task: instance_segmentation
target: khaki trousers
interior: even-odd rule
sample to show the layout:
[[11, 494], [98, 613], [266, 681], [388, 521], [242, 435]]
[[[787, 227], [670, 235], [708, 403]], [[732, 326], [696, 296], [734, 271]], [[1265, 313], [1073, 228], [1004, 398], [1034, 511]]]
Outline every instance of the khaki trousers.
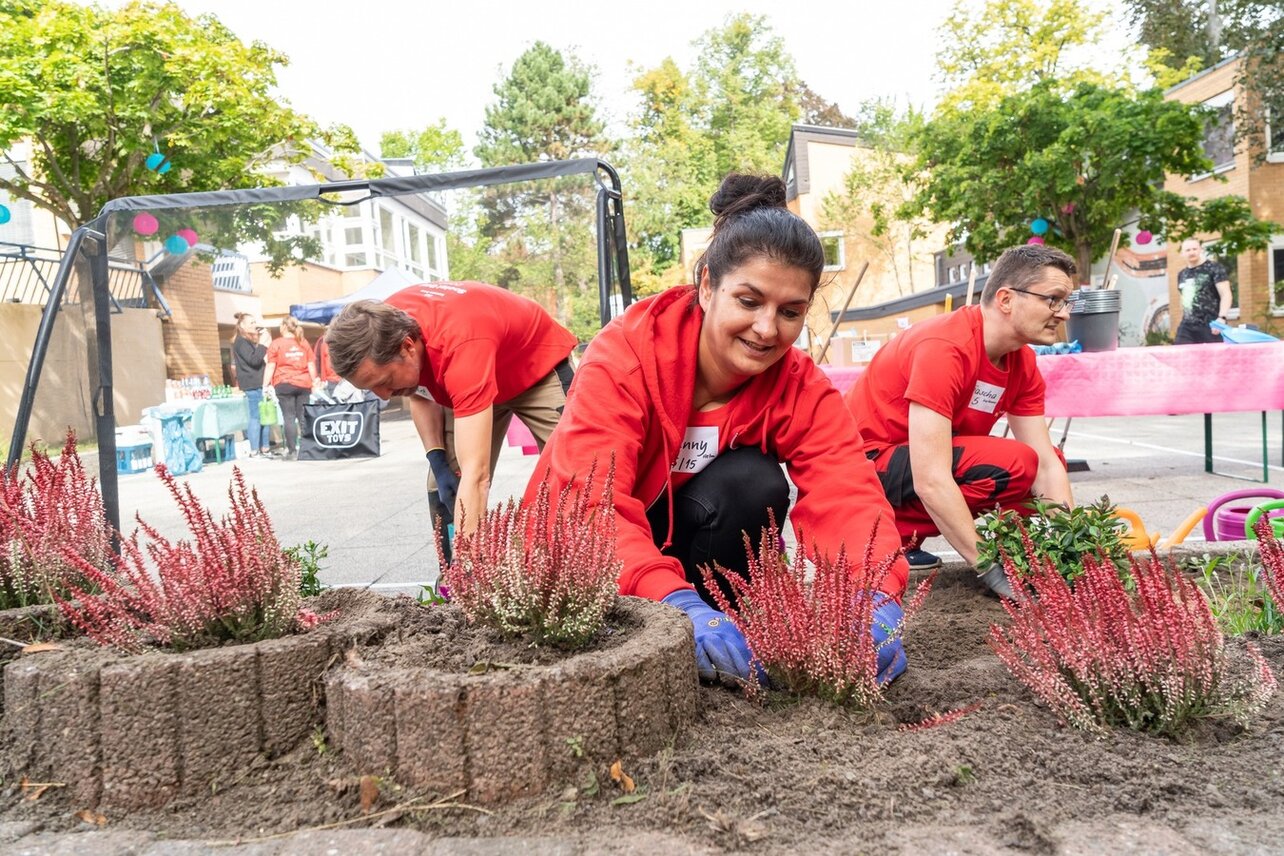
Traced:
[[[568, 362], [564, 361], [543, 379], [514, 398], [501, 404], [494, 405], [493, 413], [490, 467], [493, 476], [511, 419], [515, 415], [531, 430], [538, 448], [542, 450], [560, 418], [566, 402], [566, 396], [573, 374]], [[445, 408], [445, 450], [449, 464], [455, 471], [459, 470], [454, 443], [454, 417], [452, 408]], [[428, 491], [435, 495], [436, 483], [430, 467], [427, 484]]]

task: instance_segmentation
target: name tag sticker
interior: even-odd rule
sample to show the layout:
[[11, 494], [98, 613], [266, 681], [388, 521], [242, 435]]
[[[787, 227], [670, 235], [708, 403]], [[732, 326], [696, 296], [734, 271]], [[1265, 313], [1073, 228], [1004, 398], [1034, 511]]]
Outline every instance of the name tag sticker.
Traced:
[[994, 413], [1006, 388], [978, 380], [968, 408], [987, 413]]
[[671, 471], [677, 473], [695, 474], [703, 470], [717, 457], [719, 445], [719, 428], [715, 426], [693, 426], [687, 428], [684, 439]]
[[425, 385], [418, 385], [415, 395], [424, 399], [435, 402], [435, 400], [432, 394]]

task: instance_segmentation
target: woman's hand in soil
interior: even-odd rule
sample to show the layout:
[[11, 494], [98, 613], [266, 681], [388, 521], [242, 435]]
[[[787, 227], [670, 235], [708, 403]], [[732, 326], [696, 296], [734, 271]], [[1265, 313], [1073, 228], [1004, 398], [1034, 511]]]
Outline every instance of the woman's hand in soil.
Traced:
[[663, 598], [662, 602], [680, 609], [687, 614], [693, 625], [698, 673], [701, 679], [736, 686], [742, 685], [750, 679], [750, 653], [743, 634], [723, 613], [707, 605], [695, 590], [683, 589], [674, 592]]
[[880, 592], [875, 598], [875, 604], [872, 614], [872, 635], [877, 655], [877, 683], [884, 686], [903, 674], [908, 664], [901, 638], [901, 625], [905, 616], [901, 607], [895, 600]]

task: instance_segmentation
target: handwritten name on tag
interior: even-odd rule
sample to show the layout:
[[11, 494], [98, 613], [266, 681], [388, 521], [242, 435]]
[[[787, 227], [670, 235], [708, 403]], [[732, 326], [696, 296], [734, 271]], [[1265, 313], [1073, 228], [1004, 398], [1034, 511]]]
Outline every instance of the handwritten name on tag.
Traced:
[[978, 380], [968, 408], [987, 413], [994, 413], [1006, 388]]
[[715, 426], [693, 426], [687, 428], [683, 441], [671, 471], [677, 473], [695, 474], [703, 470], [717, 457], [719, 445], [719, 428]]

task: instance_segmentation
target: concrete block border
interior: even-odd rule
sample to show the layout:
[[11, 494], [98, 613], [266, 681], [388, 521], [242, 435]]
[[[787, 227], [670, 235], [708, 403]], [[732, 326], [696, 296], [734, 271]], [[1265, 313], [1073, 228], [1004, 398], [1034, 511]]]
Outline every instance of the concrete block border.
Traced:
[[288, 751], [322, 723], [322, 680], [331, 661], [354, 643], [381, 639], [398, 623], [397, 612], [383, 609], [390, 599], [365, 591], [343, 590], [324, 593], [315, 605], [318, 611], [339, 610], [339, 615], [311, 632], [258, 643], [200, 650], [182, 654], [156, 651], [129, 656], [82, 644], [21, 657], [4, 667], [4, 717], [15, 747], [21, 747], [20, 768], [35, 781], [66, 781], [78, 806], [129, 809], [159, 806], [180, 794], [208, 794], [240, 772], [261, 753], [273, 758]]
[[537, 794], [550, 784], [568, 781], [583, 762], [600, 764], [654, 754], [664, 748], [695, 717], [698, 685], [691, 626], [681, 612], [651, 601], [627, 597], [615, 607], [638, 621], [641, 627], [615, 649], [577, 654], [550, 666], [535, 665], [474, 675], [414, 666], [339, 666], [326, 679], [326, 713], [328, 736], [361, 774], [391, 775], [404, 786], [450, 792], [465, 790], [470, 800], [491, 803]]

